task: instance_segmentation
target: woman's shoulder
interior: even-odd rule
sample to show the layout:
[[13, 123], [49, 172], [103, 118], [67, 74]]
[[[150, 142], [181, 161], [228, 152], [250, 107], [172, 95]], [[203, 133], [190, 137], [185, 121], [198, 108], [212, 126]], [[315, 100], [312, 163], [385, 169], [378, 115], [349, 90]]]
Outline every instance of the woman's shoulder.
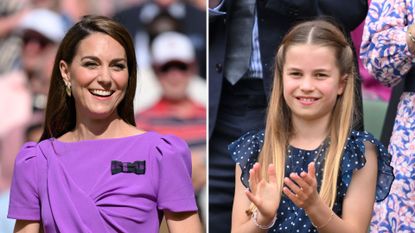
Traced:
[[[162, 134], [158, 132], [154, 131], [143, 131], [139, 130], [136, 134], [128, 137], [125, 137], [127, 140], [130, 139], [135, 142], [140, 141], [144, 142], [151, 147], [156, 149], [162, 155], [171, 152], [176, 153], [179, 151], [184, 151], [188, 150], [188, 146], [186, 142], [182, 139], [175, 135], [171, 134]], [[133, 143], [137, 145], [142, 145], [142, 143]]]
[[44, 148], [41, 148], [43, 144], [47, 143], [48, 139], [40, 142], [26, 142], [21, 148], [19, 152], [16, 157], [14, 165], [14, 170], [15, 176], [23, 177], [26, 176], [30, 177], [38, 171], [41, 166], [46, 164], [46, 161], [43, 156], [43, 152]]
[[190, 160], [190, 150], [187, 143], [182, 139], [175, 135], [171, 134], [162, 134], [157, 132], [151, 131], [150, 131], [146, 133], [150, 141], [151, 141], [150, 146], [156, 153], [158, 159], [161, 159], [166, 156], [170, 156], [172, 155], [176, 157], [180, 157], [182, 156], [189, 157]]
[[36, 142], [31, 141], [29, 142], [24, 143], [16, 157], [15, 164], [16, 162], [16, 165], [23, 163], [27, 163], [27, 162], [37, 158], [40, 153], [39, 152], [39, 145], [42, 143], [43, 145], [43, 142]]
[[40, 159], [47, 155], [49, 151], [54, 151], [54, 149], [52, 145], [52, 143], [54, 139], [53, 138], [49, 138], [43, 140], [39, 142], [29, 141], [25, 143], [24, 143], [16, 157], [15, 162], [17, 166], [22, 163], [23, 163], [27, 164]]
[[181, 138], [175, 135], [171, 134], [162, 134], [154, 131], [150, 131], [145, 134], [148, 134], [151, 138], [151, 139], [156, 146], [163, 148], [168, 148], [173, 146], [176, 147], [187, 147], [187, 143]]

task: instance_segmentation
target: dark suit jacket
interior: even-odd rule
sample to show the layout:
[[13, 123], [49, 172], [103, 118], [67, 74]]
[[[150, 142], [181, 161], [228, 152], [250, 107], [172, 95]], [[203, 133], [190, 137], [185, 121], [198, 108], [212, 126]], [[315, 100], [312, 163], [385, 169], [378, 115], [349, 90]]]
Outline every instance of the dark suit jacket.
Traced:
[[[332, 0], [257, 0], [258, 23], [261, 59], [263, 70], [263, 79], [265, 94], [269, 95], [272, 85], [274, 56], [277, 48], [286, 32], [296, 23], [303, 20], [312, 19], [318, 16], [331, 16], [340, 23], [348, 34], [360, 24], [364, 19], [368, 10], [368, 5], [366, 0], [350, 0], [346, 1]], [[222, 86], [227, 36], [227, 20], [228, 15], [216, 16], [210, 14], [209, 17], [209, 135], [211, 135], [215, 125], [221, 93]], [[224, 0], [225, 2], [221, 11], [225, 12], [231, 8], [232, 0]]]

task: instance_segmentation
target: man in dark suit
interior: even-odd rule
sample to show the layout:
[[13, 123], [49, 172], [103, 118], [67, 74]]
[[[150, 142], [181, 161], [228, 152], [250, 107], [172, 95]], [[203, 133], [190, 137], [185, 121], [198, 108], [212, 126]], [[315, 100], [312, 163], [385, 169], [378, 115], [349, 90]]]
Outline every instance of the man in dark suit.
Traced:
[[[234, 189], [234, 178], [235, 165], [227, 151], [228, 144], [247, 132], [251, 130], [264, 128], [267, 102], [270, 93], [273, 80], [273, 67], [275, 53], [285, 33], [297, 22], [321, 16], [331, 16], [343, 27], [348, 34], [364, 20], [368, 7], [366, 1], [356, 0], [344, 1], [328, 0], [210, 0], [209, 7], [209, 127], [209, 231], [217, 233], [230, 233], [231, 214]], [[250, 48], [248, 56], [244, 55], [242, 51], [246, 47]], [[234, 62], [234, 59], [250, 58], [243, 62]], [[244, 70], [239, 77], [233, 77], [237, 75], [238, 71]], [[243, 45], [234, 45], [245, 41], [249, 41]], [[361, 121], [356, 128], [363, 128]], [[245, 17], [240, 22], [237, 17]], [[240, 68], [248, 64], [248, 69]], [[237, 72], [232, 70], [235, 65]], [[361, 97], [358, 101], [361, 107]], [[236, 47], [236, 53], [232, 47]]]

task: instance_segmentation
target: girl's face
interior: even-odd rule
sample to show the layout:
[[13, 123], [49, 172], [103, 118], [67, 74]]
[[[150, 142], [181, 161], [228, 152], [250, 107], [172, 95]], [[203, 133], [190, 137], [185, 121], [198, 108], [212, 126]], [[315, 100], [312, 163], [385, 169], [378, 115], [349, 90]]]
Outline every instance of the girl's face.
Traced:
[[341, 76], [340, 72], [336, 64], [336, 58], [333, 48], [307, 44], [301, 44], [287, 47], [285, 64], [283, 68], [283, 92], [284, 98], [289, 108], [291, 109], [293, 118], [307, 120], [315, 120], [326, 116], [330, 117], [336, 102], [337, 96], [342, 94], [345, 86], [345, 80], [346, 76]]
[[121, 44], [108, 35], [101, 33], [93, 33], [80, 42], [72, 62], [69, 66], [64, 60], [60, 62], [61, 75], [66, 83], [70, 83], [73, 96], [75, 100], [75, 104], [78, 117], [82, 119], [105, 119], [109, 117], [117, 116], [117, 107], [124, 97], [128, 82], [128, 74], [127, 59], [125, 51]]

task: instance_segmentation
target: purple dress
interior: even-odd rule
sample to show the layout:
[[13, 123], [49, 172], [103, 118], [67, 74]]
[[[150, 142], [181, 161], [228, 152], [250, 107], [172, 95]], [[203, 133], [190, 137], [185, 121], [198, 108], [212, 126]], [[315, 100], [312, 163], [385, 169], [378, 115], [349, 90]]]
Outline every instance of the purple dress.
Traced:
[[[185, 142], [174, 136], [164, 136], [154, 132], [148, 132], [143, 134], [128, 137], [112, 139], [88, 140], [77, 142], [61, 142], [53, 138], [37, 143], [30, 142], [25, 144], [16, 159], [11, 192], [9, 212], [8, 217], [23, 220], [31, 220], [42, 221], [45, 232], [76, 232], [91, 233], [100, 232], [104, 233], [115, 232], [158, 232], [163, 209], [174, 212], [197, 211], [194, 193], [191, 181], [191, 160], [189, 150]], [[138, 161], [137, 172], [131, 172], [135, 161]]]

